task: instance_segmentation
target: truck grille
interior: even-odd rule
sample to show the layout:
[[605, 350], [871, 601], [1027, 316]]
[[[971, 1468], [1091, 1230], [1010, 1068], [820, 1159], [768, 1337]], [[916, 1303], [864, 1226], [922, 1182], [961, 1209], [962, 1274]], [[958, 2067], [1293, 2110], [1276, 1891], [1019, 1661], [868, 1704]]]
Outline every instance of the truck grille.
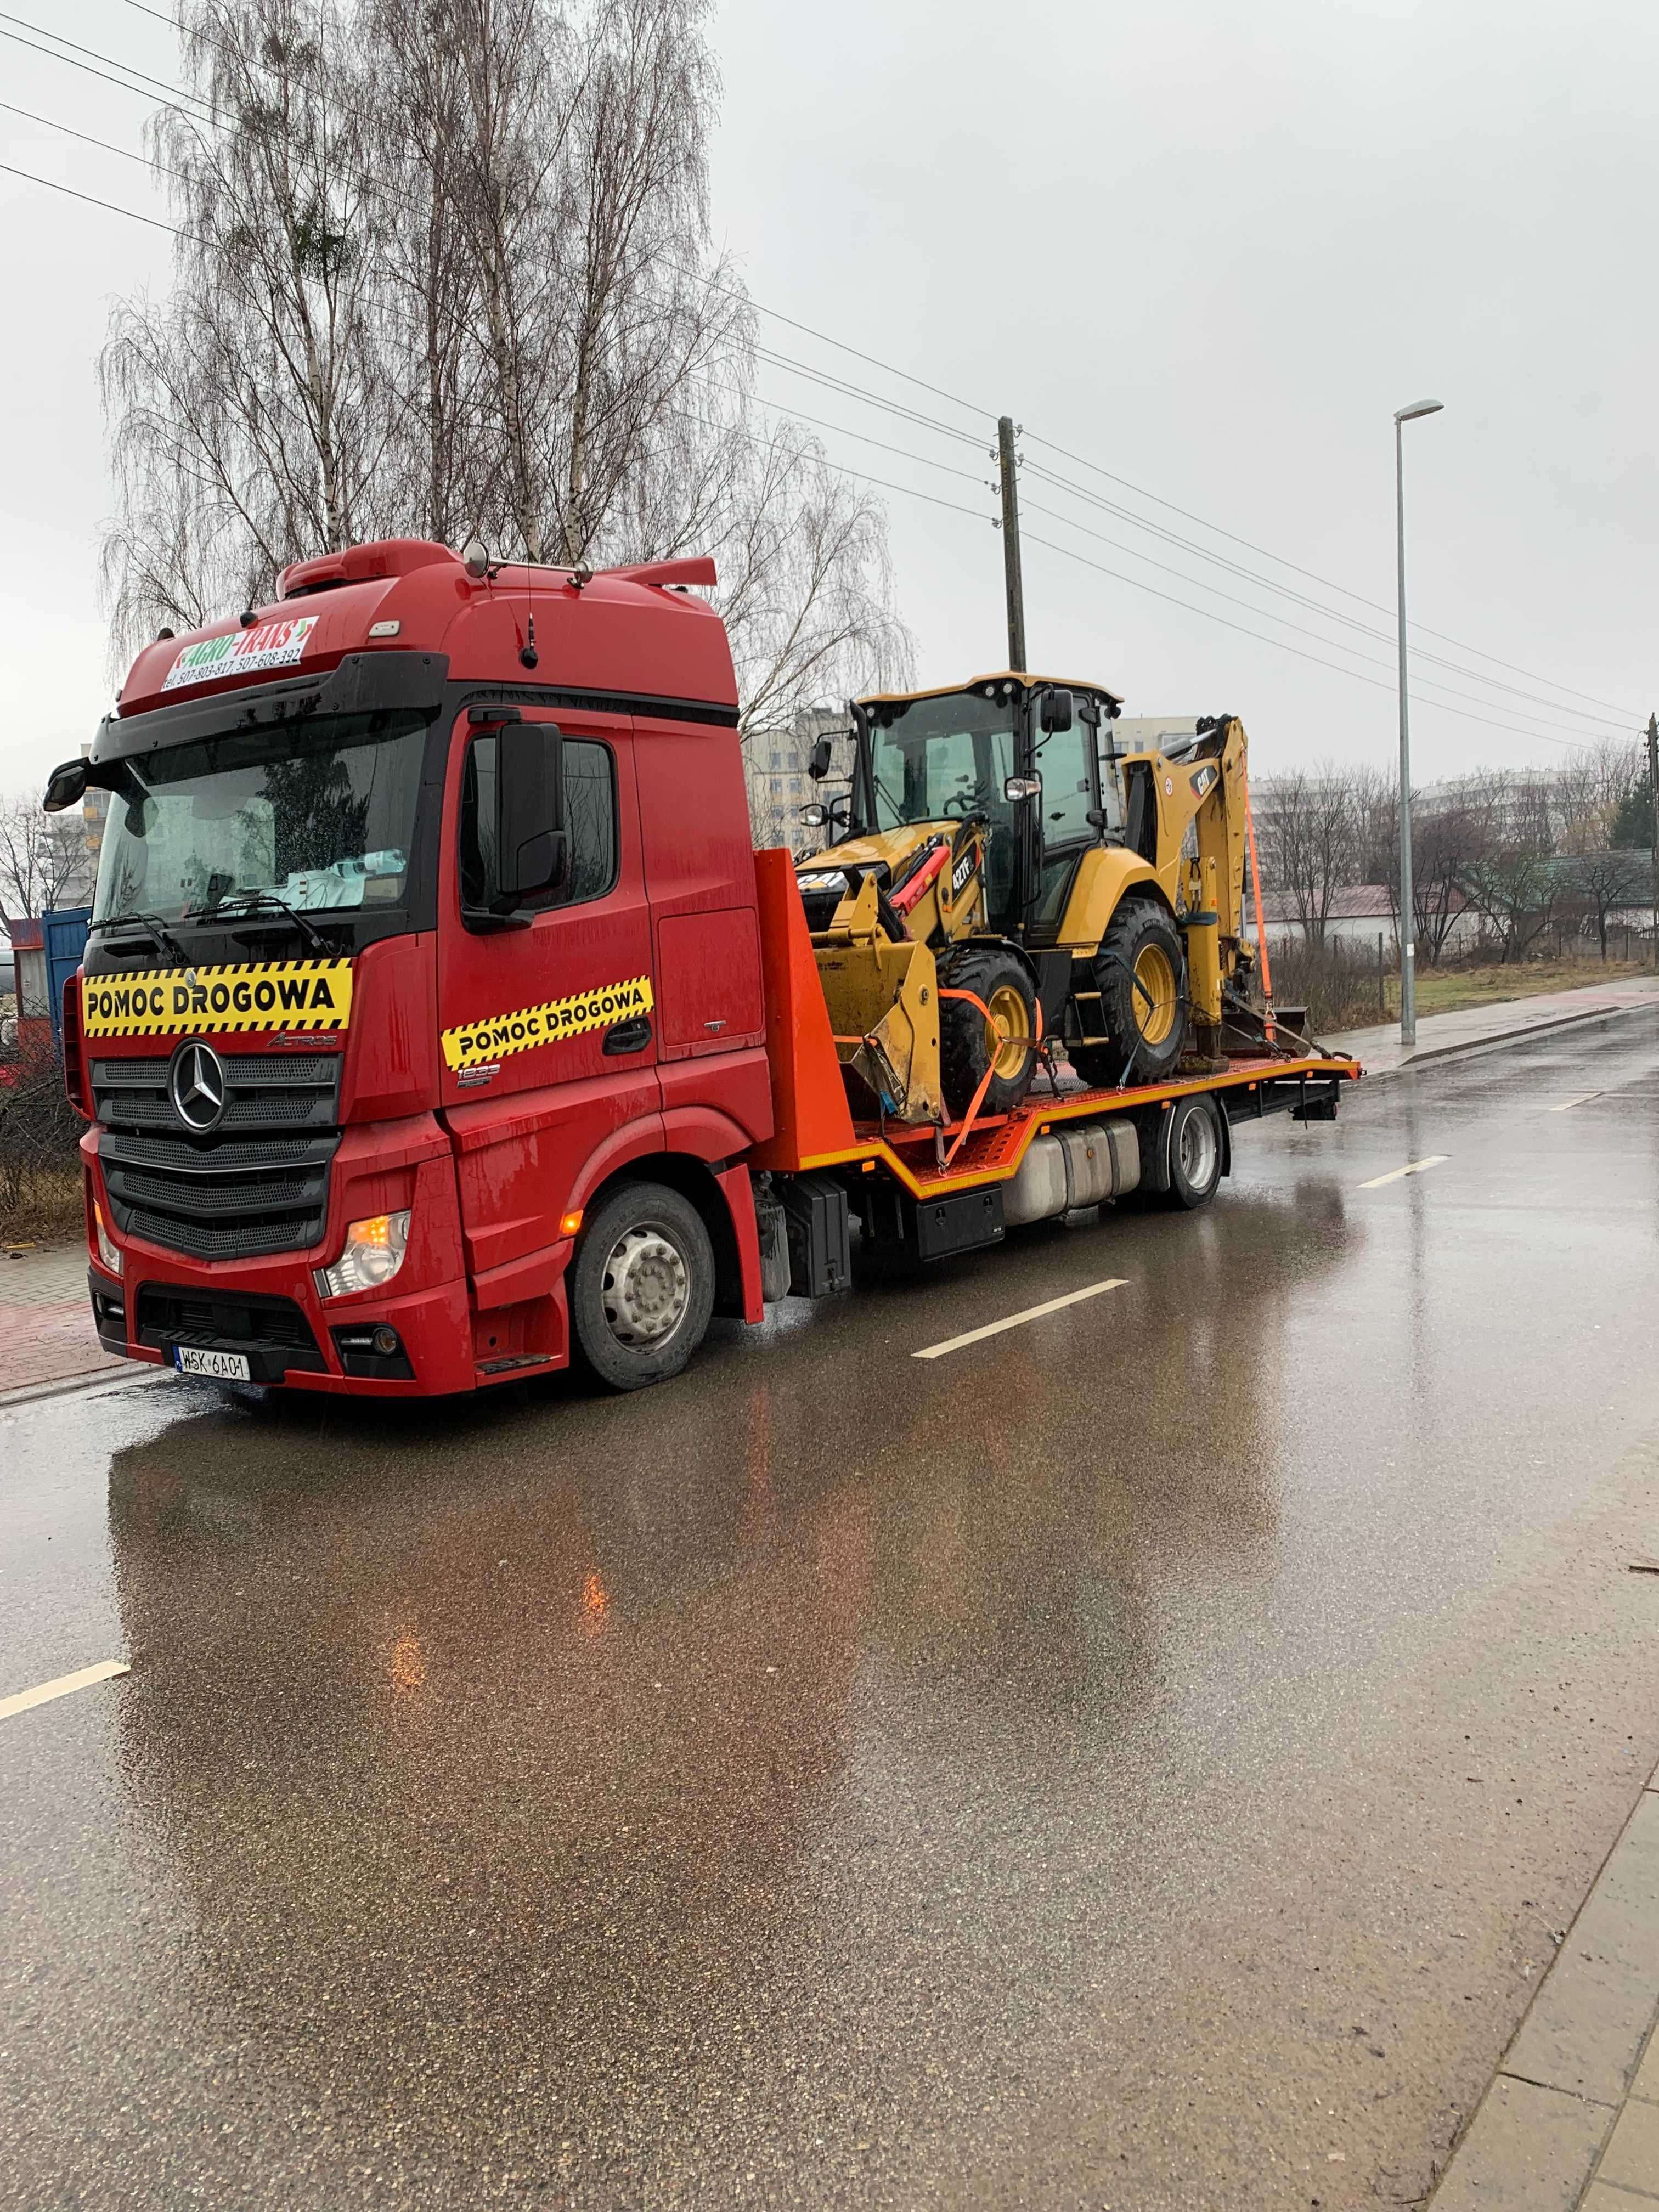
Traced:
[[205, 1260], [247, 1257], [306, 1249], [320, 1240], [325, 1225], [331, 1164], [337, 1146], [341, 1056], [337, 1054], [242, 1053], [221, 1055], [227, 1089], [219, 1125], [208, 1135], [190, 1134], [173, 1106], [168, 1090], [168, 1056], [94, 1060], [89, 1071], [95, 1112], [100, 1124], [100, 1156], [117, 1231]]

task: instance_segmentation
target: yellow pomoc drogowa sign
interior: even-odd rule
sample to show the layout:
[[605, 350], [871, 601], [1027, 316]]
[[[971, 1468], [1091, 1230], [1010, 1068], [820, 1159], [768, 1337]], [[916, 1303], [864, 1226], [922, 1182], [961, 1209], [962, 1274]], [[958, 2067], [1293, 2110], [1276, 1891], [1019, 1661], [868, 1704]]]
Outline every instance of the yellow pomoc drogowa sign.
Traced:
[[87, 1038], [210, 1031], [229, 1032], [343, 1030], [349, 1024], [355, 963], [348, 958], [203, 966], [116, 976], [82, 978], [82, 1027]]
[[446, 1062], [453, 1072], [492, 1064], [507, 1056], [560, 1041], [650, 1012], [653, 1001], [649, 979], [643, 977], [607, 985], [443, 1031], [441, 1037]]

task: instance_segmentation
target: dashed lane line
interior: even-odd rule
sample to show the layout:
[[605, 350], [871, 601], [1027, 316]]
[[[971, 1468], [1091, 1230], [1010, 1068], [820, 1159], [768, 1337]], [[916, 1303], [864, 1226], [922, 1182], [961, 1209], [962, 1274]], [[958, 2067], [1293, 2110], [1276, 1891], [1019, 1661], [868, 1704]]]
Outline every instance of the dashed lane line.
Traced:
[[1594, 1092], [1576, 1097], [1546, 1109], [1549, 1113], [1560, 1113], [1590, 1102], [1604, 1095], [1601, 1090]]
[[0, 1721], [88, 1687], [131, 1673], [130, 1663], [106, 1660], [0, 1699]]
[[1451, 1156], [1434, 1155], [1426, 1157], [1364, 1182], [1358, 1186], [1360, 1189], [1372, 1189], [1389, 1184], [1407, 1176], [1416, 1175], [1443, 1163]]
[[914, 1352], [911, 1357], [921, 1359], [933, 1359], [1126, 1285], [1128, 1279], [1107, 1279]]

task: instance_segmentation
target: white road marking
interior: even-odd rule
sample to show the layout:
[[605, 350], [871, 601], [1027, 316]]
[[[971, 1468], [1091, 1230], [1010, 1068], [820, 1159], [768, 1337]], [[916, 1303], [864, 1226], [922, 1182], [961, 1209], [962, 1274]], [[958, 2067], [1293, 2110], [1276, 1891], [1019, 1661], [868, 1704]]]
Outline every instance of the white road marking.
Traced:
[[1107, 1279], [912, 1353], [918, 1359], [933, 1359], [1127, 1285], [1127, 1279]]
[[1599, 1091], [1577, 1097], [1558, 1104], [1549, 1107], [1546, 1110], [1552, 1113], [1559, 1113], [1590, 1102], [1604, 1094]]
[[1435, 1155], [1425, 1158], [1361, 1183], [1358, 1188], [1362, 1189], [1370, 1189], [1384, 1186], [1407, 1176], [1419, 1174], [1437, 1164], [1442, 1164], [1450, 1156]]
[[0, 1721], [91, 1686], [126, 1674], [131, 1670], [128, 1662], [106, 1661], [43, 1683], [0, 1700]]

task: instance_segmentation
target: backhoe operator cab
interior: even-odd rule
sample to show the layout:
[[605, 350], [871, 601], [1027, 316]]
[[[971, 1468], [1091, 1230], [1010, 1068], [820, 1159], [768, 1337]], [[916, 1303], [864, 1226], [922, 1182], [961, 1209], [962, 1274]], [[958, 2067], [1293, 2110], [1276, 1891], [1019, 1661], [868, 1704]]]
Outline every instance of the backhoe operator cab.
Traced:
[[[918, 1120], [1012, 1109], [1030, 1088], [1040, 1036], [1063, 1043], [1077, 1073], [1091, 1086], [1165, 1074], [1186, 1056], [1218, 1056], [1224, 989], [1249, 957], [1241, 942], [1243, 729], [1231, 716], [1137, 725], [1146, 748], [1127, 752], [1112, 741], [1121, 702], [1102, 685], [1002, 672], [952, 688], [853, 702], [853, 761], [844, 791], [804, 812], [836, 841], [800, 865], [799, 880], [854, 1108]], [[824, 781], [833, 755], [821, 742], [811, 767]]]

